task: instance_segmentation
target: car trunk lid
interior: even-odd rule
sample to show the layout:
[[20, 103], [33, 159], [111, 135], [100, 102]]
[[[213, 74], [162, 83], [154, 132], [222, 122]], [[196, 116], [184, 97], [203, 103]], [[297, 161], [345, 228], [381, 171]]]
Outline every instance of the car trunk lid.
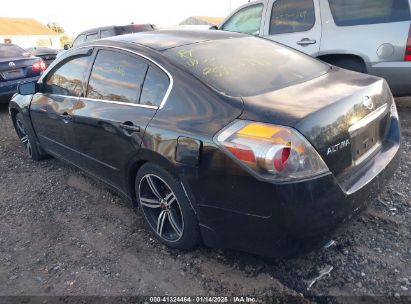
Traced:
[[393, 100], [388, 87], [383, 79], [363, 74], [351, 72], [334, 67], [329, 73], [312, 80], [259, 96], [244, 98], [244, 112], [241, 118], [294, 127], [308, 139], [324, 160], [332, 173], [338, 178], [343, 178], [348, 174], [359, 168], [379, 150], [387, 129], [390, 109]]
[[31, 76], [35, 76], [39, 72], [32, 72], [32, 65], [39, 59], [35, 57], [14, 57], [12, 58], [4, 58], [0, 59], [0, 81], [6, 81], [23, 78]]

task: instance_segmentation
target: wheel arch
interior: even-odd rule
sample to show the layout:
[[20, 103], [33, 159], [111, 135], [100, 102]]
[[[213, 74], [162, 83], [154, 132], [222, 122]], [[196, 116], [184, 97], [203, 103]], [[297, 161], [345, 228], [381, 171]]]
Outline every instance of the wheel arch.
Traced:
[[317, 59], [333, 64], [333, 62], [334, 62], [340, 59], [347, 59], [354, 60], [360, 63], [363, 67], [366, 72], [368, 71], [367, 63], [366, 59], [362, 56], [358, 54], [350, 53], [325, 53], [327, 54], [322, 54], [318, 56], [317, 55]]
[[135, 180], [138, 173], [141, 167], [146, 163], [153, 163], [158, 165], [162, 167], [177, 178], [179, 178], [176, 165], [171, 162], [171, 161], [160, 154], [154, 151], [146, 149], [141, 149], [136, 157], [131, 160], [128, 167], [126, 178], [126, 182], [129, 194], [132, 200], [133, 205], [137, 206], [135, 187]]

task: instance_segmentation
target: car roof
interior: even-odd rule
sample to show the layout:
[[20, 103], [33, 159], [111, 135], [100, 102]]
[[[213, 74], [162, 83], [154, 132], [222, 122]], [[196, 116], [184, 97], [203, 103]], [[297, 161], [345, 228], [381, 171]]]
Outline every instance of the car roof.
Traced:
[[145, 24], [136, 24], [130, 23], [132, 24], [122, 25], [114, 25], [98, 27], [82, 31], [76, 36], [84, 35], [88, 34], [92, 32], [95, 32], [103, 30], [109, 30], [119, 28], [125, 28], [129, 26], [149, 26], [153, 27], [154, 25], [149, 23]]
[[243, 37], [247, 37], [247, 35], [237, 33], [214, 30], [160, 30], [156, 31], [143, 32], [112, 37], [104, 39], [105, 40], [124, 42], [127, 42], [142, 45], [159, 51], [163, 51], [172, 48], [179, 47], [181, 46], [209, 41], [226, 39]]

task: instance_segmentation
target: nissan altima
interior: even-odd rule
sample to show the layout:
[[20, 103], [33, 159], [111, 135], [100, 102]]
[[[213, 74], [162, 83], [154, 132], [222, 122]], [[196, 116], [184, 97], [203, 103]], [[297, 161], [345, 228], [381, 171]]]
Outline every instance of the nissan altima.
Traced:
[[22, 84], [10, 104], [9, 109], [17, 134], [31, 159], [40, 160], [50, 155], [76, 166], [103, 182], [140, 208], [147, 224], [159, 241], [173, 248], [188, 249], [201, 242], [215, 248], [229, 248], [271, 257], [301, 253], [320, 246], [335, 233], [335, 228], [362, 210], [377, 196], [399, 165], [400, 129], [397, 111], [390, 89], [383, 79], [334, 67], [289, 48], [266, 40], [235, 33], [208, 31], [156, 31], [114, 37], [84, 44], [71, 49], [55, 61], [36, 83]]

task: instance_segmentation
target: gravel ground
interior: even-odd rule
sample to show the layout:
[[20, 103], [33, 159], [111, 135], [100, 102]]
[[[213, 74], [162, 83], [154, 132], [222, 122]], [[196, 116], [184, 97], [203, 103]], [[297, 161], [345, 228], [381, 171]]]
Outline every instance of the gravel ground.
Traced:
[[[226, 250], [212, 250], [202, 246], [190, 252], [182, 252], [171, 250], [158, 243], [145, 227], [140, 211], [131, 209], [125, 201], [98, 182], [57, 160], [51, 159], [38, 163], [27, 160], [13, 129], [5, 106], [0, 106], [0, 296], [31, 295], [85, 296], [96, 295], [122, 296], [139, 295], [209, 295], [224, 296], [251, 295], [262, 301], [274, 296], [279, 302], [292, 295], [294, 303], [325, 302], [352, 303], [354, 298], [346, 296], [381, 296], [390, 297], [389, 301], [407, 302], [411, 296], [411, 197], [410, 178], [411, 158], [410, 154], [411, 138], [411, 98], [397, 99], [403, 130], [403, 157], [401, 167], [377, 201], [372, 203], [368, 210], [339, 230], [335, 237], [335, 245], [296, 259], [267, 259], [243, 253]], [[308, 289], [310, 281], [326, 270], [331, 271]], [[380, 303], [387, 303], [387, 299], [377, 298]]]

